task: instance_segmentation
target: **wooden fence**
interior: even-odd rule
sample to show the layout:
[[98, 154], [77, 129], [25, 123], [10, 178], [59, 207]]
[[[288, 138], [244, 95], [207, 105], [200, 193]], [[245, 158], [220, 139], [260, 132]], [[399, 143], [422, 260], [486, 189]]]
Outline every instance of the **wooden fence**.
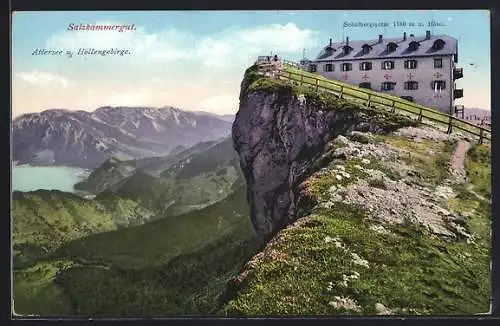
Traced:
[[[419, 123], [424, 118], [441, 124], [447, 126], [447, 133], [451, 133], [455, 129], [461, 130], [472, 135], [479, 137], [479, 143], [482, 144], [484, 140], [491, 141], [491, 130], [478, 126], [445, 113], [440, 112], [409, 101], [392, 97], [366, 89], [354, 87], [339, 83], [333, 80], [329, 80], [295, 72], [286, 69], [278, 73], [278, 78], [288, 80], [297, 83], [301, 86], [307, 85], [317, 91], [324, 91], [335, 94], [340, 98], [349, 99], [353, 99], [357, 101], [362, 101], [362, 104], [368, 107], [380, 106], [387, 109], [394, 113], [398, 110], [404, 111], [412, 115], [416, 116]], [[287, 60], [283, 60], [283, 65], [298, 69], [298, 64]]]

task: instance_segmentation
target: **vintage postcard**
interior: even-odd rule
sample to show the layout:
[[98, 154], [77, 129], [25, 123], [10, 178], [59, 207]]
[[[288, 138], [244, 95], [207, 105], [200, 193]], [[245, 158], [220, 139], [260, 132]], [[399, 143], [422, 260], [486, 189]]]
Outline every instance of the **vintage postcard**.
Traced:
[[491, 169], [490, 16], [487, 10], [423, 10], [275, 11], [92, 11], [16, 12], [12, 13], [12, 317], [56, 317], [289, 316], [482, 315], [491, 313]]

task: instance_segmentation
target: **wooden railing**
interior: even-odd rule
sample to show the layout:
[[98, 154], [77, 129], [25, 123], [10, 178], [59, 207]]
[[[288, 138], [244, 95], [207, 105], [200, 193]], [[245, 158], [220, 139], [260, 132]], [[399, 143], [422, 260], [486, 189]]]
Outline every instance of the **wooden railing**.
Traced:
[[283, 58], [283, 63], [286, 65], [288, 65], [298, 69], [299, 67], [299, 65], [295, 62], [284, 59]]
[[[316, 91], [324, 91], [335, 94], [340, 98], [349, 99], [353, 99], [357, 101], [362, 101], [362, 104], [368, 107], [380, 106], [384, 108], [389, 109], [391, 113], [396, 113], [396, 110], [404, 111], [415, 116], [419, 122], [423, 122], [423, 118], [439, 123], [447, 127], [447, 133], [451, 133], [455, 128], [475, 136], [479, 137], [479, 143], [482, 144], [484, 140], [491, 141], [491, 130], [478, 126], [445, 113], [440, 112], [409, 101], [392, 97], [366, 89], [350, 86], [330, 80], [313, 76], [293, 72], [285, 69], [277, 74], [278, 78], [287, 80], [297, 83], [301, 86], [305, 85], [311, 87]], [[283, 65], [298, 69], [298, 64], [287, 60], [283, 60]]]

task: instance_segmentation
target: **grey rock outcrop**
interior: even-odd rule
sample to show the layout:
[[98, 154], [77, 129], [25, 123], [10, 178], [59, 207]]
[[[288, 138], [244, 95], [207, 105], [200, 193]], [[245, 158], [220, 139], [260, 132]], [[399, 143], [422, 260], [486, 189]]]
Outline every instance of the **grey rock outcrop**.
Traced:
[[310, 173], [319, 168], [318, 162], [323, 156], [327, 142], [338, 135], [357, 130], [377, 132], [381, 129], [364, 111], [351, 108], [337, 110], [303, 96], [295, 96], [291, 90], [286, 88], [275, 92], [257, 91], [247, 92], [243, 83], [240, 101], [240, 107], [232, 127], [234, 146], [240, 157], [240, 164], [247, 183], [247, 195], [250, 207], [250, 213], [256, 234], [261, 241], [266, 241], [282, 228], [297, 219], [298, 186]]

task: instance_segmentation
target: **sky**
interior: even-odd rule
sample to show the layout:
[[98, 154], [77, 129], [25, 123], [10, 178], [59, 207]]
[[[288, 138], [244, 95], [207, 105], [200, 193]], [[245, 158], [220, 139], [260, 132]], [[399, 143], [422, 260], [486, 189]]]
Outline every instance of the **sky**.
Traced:
[[[382, 34], [387, 37], [402, 36], [403, 32], [423, 36], [428, 29], [434, 34], [446, 34], [459, 39], [459, 67], [464, 67], [464, 78], [457, 80], [457, 88], [464, 88], [464, 97], [455, 103], [490, 110], [490, 16], [487, 10], [460, 10], [340, 11], [190, 11], [14, 12], [12, 21], [12, 116], [58, 108], [63, 109], [92, 111], [102, 106], [146, 106], [157, 107], [172, 106], [187, 110], [201, 110], [221, 114], [233, 114], [237, 111], [240, 85], [245, 69], [252, 65], [258, 55], [277, 54], [287, 59], [297, 61], [304, 56], [314, 59], [330, 39], [341, 41], [347, 36], [352, 40], [372, 40]], [[71, 24], [95, 24], [134, 25], [135, 31], [70, 31], [67, 27]], [[79, 48], [102, 50], [116, 49], [130, 51], [128, 55], [76, 55]], [[344, 27], [344, 22], [389, 23], [389, 27]], [[63, 50], [62, 55], [32, 55], [36, 49]], [[394, 21], [407, 22], [407, 26], [394, 27]], [[427, 27], [429, 21], [439, 22], [441, 26]], [[416, 27], [408, 27], [409, 22], [414, 22]], [[70, 57], [66, 51], [73, 51]]]

